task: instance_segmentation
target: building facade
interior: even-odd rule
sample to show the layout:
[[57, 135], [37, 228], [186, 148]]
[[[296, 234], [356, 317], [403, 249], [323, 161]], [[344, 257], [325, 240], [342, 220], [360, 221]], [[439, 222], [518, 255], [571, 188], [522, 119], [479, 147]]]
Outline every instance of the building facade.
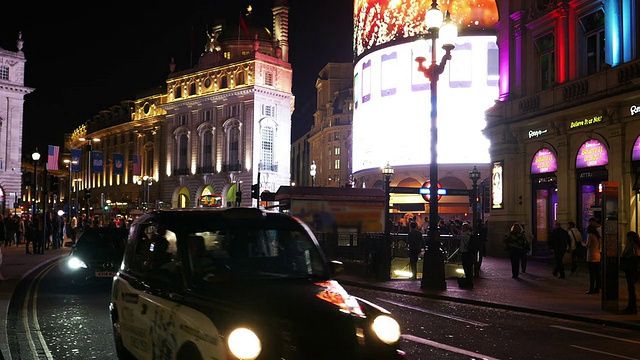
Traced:
[[[23, 43], [21, 32], [16, 41], [17, 51], [11, 51], [0, 48], [0, 209], [0, 213], [5, 214], [15, 209], [14, 205], [18, 203], [23, 199], [22, 188], [22, 149], [24, 97], [35, 89], [24, 86], [25, 67], [26, 59], [22, 51]], [[24, 194], [26, 200], [28, 194]]]
[[[171, 64], [166, 88], [135, 99], [124, 113], [115, 108], [98, 115], [98, 121], [88, 122], [73, 132], [68, 146], [71, 151], [82, 149], [81, 172], [72, 174], [75, 193], [96, 211], [97, 205], [122, 203], [129, 213], [159, 206], [174, 207], [227, 206], [257, 206], [257, 201], [250, 196], [252, 184], [259, 184], [260, 190], [274, 192], [281, 186], [290, 184], [291, 115], [293, 111], [292, 72], [288, 59], [288, 8], [285, 1], [277, 1], [273, 10], [273, 29], [266, 28], [245, 17], [244, 27], [222, 21], [213, 25], [197, 65], [184, 71], [175, 71], [175, 64]], [[101, 172], [95, 173], [97, 161], [103, 165]], [[89, 159], [89, 153], [100, 153], [100, 160], [93, 156]], [[113, 115], [119, 119], [106, 120]]]
[[586, 1], [510, 1], [498, 2], [500, 17], [498, 40], [500, 64], [500, 99], [487, 113], [487, 126], [484, 133], [491, 141], [492, 202], [489, 226], [490, 252], [502, 251], [500, 240], [514, 222], [525, 223], [534, 235], [534, 251], [546, 252], [548, 234], [554, 222], [559, 220], [566, 229], [567, 222], [572, 221], [584, 232], [590, 216], [606, 221], [607, 231], [622, 234], [629, 230], [638, 230], [638, 195], [640, 131], [640, 59], [638, 55], [640, 9], [636, 1]]

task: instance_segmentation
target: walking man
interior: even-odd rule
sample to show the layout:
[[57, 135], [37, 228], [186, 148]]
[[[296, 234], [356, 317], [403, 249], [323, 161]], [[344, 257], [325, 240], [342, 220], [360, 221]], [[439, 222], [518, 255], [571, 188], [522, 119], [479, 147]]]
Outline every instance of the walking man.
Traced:
[[569, 233], [561, 227], [561, 223], [556, 220], [554, 229], [551, 231], [548, 244], [549, 248], [553, 251], [554, 265], [553, 273], [554, 277], [559, 275], [560, 280], [565, 278], [564, 264], [563, 262], [564, 258], [564, 254], [567, 252], [570, 242]]

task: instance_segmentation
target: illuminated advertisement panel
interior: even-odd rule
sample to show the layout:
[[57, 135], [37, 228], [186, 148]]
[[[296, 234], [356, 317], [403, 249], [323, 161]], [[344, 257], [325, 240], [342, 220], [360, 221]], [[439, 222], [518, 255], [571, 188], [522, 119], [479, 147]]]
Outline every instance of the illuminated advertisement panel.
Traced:
[[492, 184], [491, 182], [492, 189], [491, 193], [492, 197], [491, 206], [492, 209], [502, 209], [504, 205], [503, 202], [503, 161], [498, 161], [493, 163], [492, 170]]
[[542, 148], [535, 154], [531, 164], [531, 174], [538, 174], [554, 172], [557, 170], [557, 159], [554, 153], [550, 149], [546, 148]]
[[[390, 0], [354, 0], [354, 52], [357, 57], [373, 48], [392, 41], [428, 33], [424, 20], [426, 11], [431, 8], [432, 0], [414, 0], [410, 1]], [[460, 34], [465, 35], [482, 33], [487, 30], [492, 31], [498, 20], [498, 12], [495, 0], [450, 0], [438, 6], [441, 11], [450, 11], [452, 20], [458, 25]]]
[[576, 168], [585, 168], [599, 166], [603, 166], [608, 164], [608, 153], [605, 146], [599, 141], [595, 139], [591, 139], [583, 143], [578, 152], [576, 159]]
[[[387, 162], [394, 166], [430, 164], [430, 138], [431, 118], [430, 83], [418, 69], [415, 57], [430, 49], [426, 41], [415, 41], [391, 45], [366, 54], [356, 62], [354, 67], [355, 101], [356, 105], [353, 114], [353, 171], [384, 167]], [[494, 105], [499, 93], [497, 78], [496, 36], [467, 36], [458, 38], [450, 61], [438, 80], [437, 117], [438, 142], [437, 147], [438, 163], [490, 163], [489, 142], [482, 133], [486, 125], [484, 112]], [[437, 59], [441, 59], [444, 53], [440, 46], [436, 46]]]

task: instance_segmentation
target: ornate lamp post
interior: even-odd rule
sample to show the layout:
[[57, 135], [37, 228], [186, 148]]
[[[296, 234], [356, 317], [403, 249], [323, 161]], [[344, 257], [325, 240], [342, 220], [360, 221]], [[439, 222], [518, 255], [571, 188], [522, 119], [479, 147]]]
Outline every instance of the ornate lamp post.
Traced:
[[389, 279], [391, 268], [391, 249], [390, 226], [390, 188], [391, 177], [394, 173], [394, 168], [387, 162], [386, 166], [381, 170], [385, 180], [385, 212], [384, 235], [382, 243], [382, 247], [380, 250], [381, 258], [379, 279], [384, 280]]
[[41, 155], [39, 154], [37, 147], [34, 152], [32, 154], [32, 159], [34, 163], [34, 182], [33, 195], [32, 216], [34, 216], [35, 217], [37, 209], [37, 189], [38, 185], [37, 170], [38, 163]]
[[316, 170], [316, 166], [315, 161], [312, 161], [312, 163], [310, 166], [310, 175], [312, 179], [312, 187], [315, 186]]
[[[427, 68], [424, 64], [426, 57], [415, 57], [418, 64], [418, 69], [430, 81], [431, 113], [430, 144], [430, 193], [429, 232], [425, 257], [423, 264], [423, 275], [420, 288], [428, 288], [440, 290], [446, 289], [446, 283], [444, 277], [444, 260], [440, 248], [438, 229], [439, 216], [438, 211], [438, 191], [437, 187], [438, 179], [437, 140], [437, 84], [440, 76], [443, 72], [447, 61], [451, 59], [451, 52], [454, 48], [454, 42], [457, 37], [457, 28], [451, 20], [448, 10], [445, 19], [438, 7], [437, 0], [433, 0], [431, 7], [426, 13], [425, 20], [431, 40], [431, 63]], [[439, 37], [441, 41], [446, 54], [442, 57], [440, 64], [437, 64], [436, 55], [436, 41]]]
[[142, 198], [143, 202], [142, 206], [143, 210], [147, 210], [150, 199], [150, 187], [153, 183], [153, 177], [150, 177], [146, 175], [142, 176], [144, 177], [139, 177], [137, 181], [138, 185], [144, 185], [143, 190], [143, 196]]
[[469, 178], [473, 181], [472, 194], [472, 203], [473, 213], [472, 217], [473, 221], [472, 225], [474, 233], [477, 233], [478, 208], [477, 204], [478, 196], [478, 187], [477, 183], [481, 176], [480, 172], [474, 164], [473, 169], [469, 173]]
[[[73, 182], [72, 173], [73, 165], [77, 164], [77, 160], [65, 159], [62, 161], [69, 166], [69, 184], [68, 193], [67, 204], [69, 208], [68, 210], [69, 214], [69, 219], [71, 219], [73, 206], [71, 202], [72, 186]], [[77, 213], [77, 208], [76, 211]]]

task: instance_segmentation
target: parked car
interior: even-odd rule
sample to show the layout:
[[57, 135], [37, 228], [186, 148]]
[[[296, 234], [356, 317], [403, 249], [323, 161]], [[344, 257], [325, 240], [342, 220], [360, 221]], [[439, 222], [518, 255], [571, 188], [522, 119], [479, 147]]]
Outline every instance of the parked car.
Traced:
[[118, 357], [144, 359], [166, 358], [182, 359], [402, 359], [405, 355], [399, 346], [401, 331], [399, 324], [388, 311], [366, 300], [352, 296], [332, 277], [340, 268], [341, 264], [326, 259], [313, 234], [305, 224], [290, 215], [250, 208], [206, 209], [155, 210], [140, 216], [132, 225], [122, 265], [113, 280], [110, 311]]
[[66, 260], [66, 275], [72, 285], [80, 285], [99, 281], [108, 282], [113, 278], [122, 261], [125, 246], [128, 236], [128, 230], [124, 228], [104, 227], [97, 227], [85, 229], [74, 245], [69, 255]]

